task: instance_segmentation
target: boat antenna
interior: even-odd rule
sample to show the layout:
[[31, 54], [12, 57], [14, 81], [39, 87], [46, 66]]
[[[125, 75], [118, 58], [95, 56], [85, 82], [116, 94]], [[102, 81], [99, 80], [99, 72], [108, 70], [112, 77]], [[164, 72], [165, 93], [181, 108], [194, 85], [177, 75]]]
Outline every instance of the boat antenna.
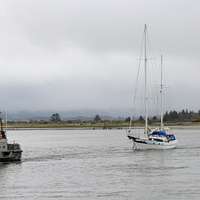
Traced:
[[163, 122], [163, 55], [161, 55], [161, 61], [160, 59], [161, 64], [160, 62], [161, 66], [161, 78], [160, 91], [161, 105], [161, 129], [162, 131], [164, 127]]
[[145, 23], [144, 32], [144, 60], [145, 76], [145, 134], [148, 135], [148, 104], [147, 106], [148, 100], [147, 84], [147, 49], [146, 45], [147, 41], [147, 26]]

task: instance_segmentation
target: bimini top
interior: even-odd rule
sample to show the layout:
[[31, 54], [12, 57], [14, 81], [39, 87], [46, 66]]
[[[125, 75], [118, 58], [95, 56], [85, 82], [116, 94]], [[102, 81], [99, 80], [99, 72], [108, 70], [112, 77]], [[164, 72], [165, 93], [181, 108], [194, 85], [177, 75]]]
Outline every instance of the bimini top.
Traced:
[[150, 134], [151, 136], [162, 137], [167, 137], [169, 141], [173, 140], [177, 140], [176, 139], [175, 135], [167, 133], [166, 131], [160, 131], [162, 130], [158, 131], [154, 131]]
[[162, 130], [158, 131], [154, 131], [150, 134], [153, 136], [158, 136], [163, 137], [161, 136], [165, 137], [169, 134], [166, 133], [166, 131], [160, 131]]

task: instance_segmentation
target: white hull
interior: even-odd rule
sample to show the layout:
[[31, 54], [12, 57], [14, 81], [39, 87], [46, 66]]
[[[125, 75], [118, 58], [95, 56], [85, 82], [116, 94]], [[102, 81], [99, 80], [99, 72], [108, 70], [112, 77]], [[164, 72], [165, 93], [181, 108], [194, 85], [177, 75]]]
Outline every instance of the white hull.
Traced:
[[146, 143], [141, 143], [133, 141], [133, 148], [139, 150], [159, 150], [172, 149], [176, 148], [177, 140], [169, 142], [160, 142], [150, 141], [146, 141]]

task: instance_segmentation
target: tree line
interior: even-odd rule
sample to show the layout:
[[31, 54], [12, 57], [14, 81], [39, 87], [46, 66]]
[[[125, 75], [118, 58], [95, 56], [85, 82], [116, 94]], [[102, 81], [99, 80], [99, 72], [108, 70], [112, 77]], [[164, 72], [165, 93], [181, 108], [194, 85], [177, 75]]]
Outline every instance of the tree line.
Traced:
[[[196, 121], [200, 121], [200, 109], [198, 112], [190, 111], [188, 109], [184, 109], [180, 111], [179, 111], [174, 110], [168, 111], [164, 113], [163, 120], [166, 122], [187, 122]], [[155, 116], [149, 118], [150, 121], [159, 121], [161, 117]], [[143, 116], [141, 116], [137, 119], [135, 120], [139, 121], [144, 121], [144, 120]], [[126, 118], [126, 122], [127, 121], [131, 118], [127, 117], [129, 118]]]
[[164, 121], [196, 121], [200, 120], [200, 109], [198, 112], [190, 111], [187, 109], [186, 110], [182, 109], [184, 110], [178, 112], [174, 110], [172, 111], [166, 112], [164, 115]]
[[[187, 122], [194, 121], [200, 121], [200, 109], [198, 112], [190, 111], [188, 109], [184, 109], [180, 111], [173, 110], [165, 112], [164, 117], [163, 115], [163, 120], [166, 122], [184, 122], [189, 121]], [[60, 113], [53, 113], [50, 117], [49, 121], [54, 122], [61, 122], [62, 120], [59, 114]], [[93, 119], [89, 120], [90, 121], [96, 123], [105, 121], [104, 121], [98, 113], [97, 115], [95, 115]], [[160, 117], [158, 116], [151, 116], [153, 117], [149, 117], [149, 120], [153, 122], [159, 121], [160, 119]], [[134, 121], [140, 121], [140, 122], [144, 121], [144, 117], [143, 116], [139, 116], [136, 120], [136, 118], [134, 118]], [[128, 117], [124, 119], [125, 122], [129, 122], [131, 118], [129, 117]], [[110, 121], [108, 120], [106, 120], [106, 121]]]

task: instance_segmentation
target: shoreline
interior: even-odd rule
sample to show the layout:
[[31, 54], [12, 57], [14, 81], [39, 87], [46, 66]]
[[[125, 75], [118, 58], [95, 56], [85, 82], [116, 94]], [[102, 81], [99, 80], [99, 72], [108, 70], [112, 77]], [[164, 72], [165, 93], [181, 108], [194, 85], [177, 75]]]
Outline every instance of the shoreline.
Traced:
[[[92, 122], [94, 121], [86, 122], [74, 122], [70, 123], [65, 121], [57, 122], [51, 123], [53, 122], [36, 122], [38, 121], [33, 122], [17, 121], [15, 122], [9, 122], [6, 124], [4, 124], [4, 129], [9, 130], [112, 130], [110, 129], [116, 130], [123, 129], [125, 130], [129, 128], [129, 122], [121, 121], [108, 121]], [[173, 129], [200, 129], [200, 122], [165, 122], [164, 124], [166, 128]], [[132, 128], [139, 129], [144, 129], [144, 123], [136, 122], [134, 122]], [[152, 130], [153, 129], [157, 127], [160, 127], [160, 122], [150, 123], [149, 126]]]
[[[114, 127], [110, 128], [98, 127], [10, 127], [5, 130], [10, 131], [18, 131], [35, 130], [126, 130], [129, 128], [127, 127]], [[167, 128], [176, 130], [179, 129], [179, 130], [181, 129], [185, 130], [189, 129], [193, 129], [200, 130], [200, 125], [178, 125], [174, 126], [166, 126]], [[136, 129], [144, 129], [144, 127], [138, 126], [137, 126], [133, 128]], [[151, 127], [154, 128], [156, 127]]]

